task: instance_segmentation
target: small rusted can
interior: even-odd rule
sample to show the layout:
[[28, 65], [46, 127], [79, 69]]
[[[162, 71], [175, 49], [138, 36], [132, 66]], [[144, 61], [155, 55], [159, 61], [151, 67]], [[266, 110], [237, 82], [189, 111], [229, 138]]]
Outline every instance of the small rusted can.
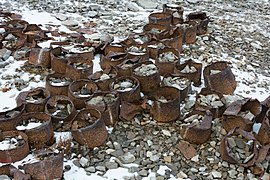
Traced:
[[158, 122], [162, 122], [162, 123], [174, 121], [179, 117], [180, 113], [180, 95], [178, 89], [177, 89], [173, 87], [165, 86], [157, 89], [157, 91], [155, 92], [153, 97], [154, 99], [153, 107], [151, 107], [150, 112], [153, 117], [153, 119], [157, 121]]
[[45, 81], [45, 86], [46, 90], [48, 90], [51, 94], [52, 95], [68, 95], [68, 88], [70, 84], [71, 84], [73, 80], [65, 76], [65, 74], [55, 73], [57, 72], [50, 74], [46, 76]]
[[66, 76], [74, 80], [83, 79], [87, 79], [92, 73], [93, 75], [93, 66], [94, 64], [92, 60], [87, 60], [77, 59], [73, 58], [75, 59], [69, 59], [67, 64], [66, 71]]
[[120, 102], [119, 93], [118, 93], [114, 91], [110, 92], [109, 91], [105, 92], [96, 92], [92, 97], [85, 101], [85, 105], [87, 109], [97, 109], [101, 114], [101, 118], [107, 126], [112, 126], [117, 122], [119, 118]]
[[170, 26], [172, 23], [172, 15], [171, 13], [163, 12], [154, 12], [156, 13], [152, 13], [148, 16], [149, 22], [150, 23], [155, 24], [159, 24], [167, 26]]
[[85, 100], [90, 98], [98, 89], [97, 85], [93, 82], [89, 80], [85, 79], [81, 79], [71, 83], [69, 86], [68, 92], [68, 96], [73, 102], [76, 109], [80, 109], [85, 108]]
[[108, 136], [108, 132], [105, 125], [104, 121], [101, 118], [101, 114], [98, 110], [94, 109], [86, 109], [81, 111], [75, 116], [75, 117], [72, 122], [72, 130], [71, 130], [73, 138], [78, 142], [83, 145], [87, 145], [90, 148], [98, 147], [104, 144]]
[[29, 149], [28, 138], [26, 134], [22, 132], [18, 131], [3, 131], [5, 132], [0, 132], [1, 141], [5, 139], [6, 137], [11, 138], [16, 137], [20, 137], [20, 139], [21, 143], [17, 143], [17, 146], [11, 149], [7, 148], [9, 149], [0, 150], [0, 162], [3, 163], [10, 163], [22, 160], [24, 158], [29, 154]]
[[[203, 111], [195, 110], [193, 111], [185, 117], [184, 122], [187, 124], [182, 124], [180, 132], [182, 138], [187, 141], [193, 143], [198, 144], [202, 144], [206, 142], [210, 137], [211, 136], [212, 122], [212, 113], [209, 111]], [[197, 116], [202, 116], [202, 120], [200, 121], [197, 119], [195, 117], [199, 117]], [[186, 122], [186, 120], [190, 120], [189, 119], [193, 120], [190, 122]], [[194, 119], [192, 118], [194, 117], [196, 119]]]
[[107, 56], [102, 55], [100, 61], [100, 65], [103, 70], [108, 69], [112, 67], [114, 67], [121, 63], [126, 59], [127, 59], [127, 53], [123, 52], [111, 52], [106, 55]]
[[158, 50], [158, 54], [156, 60], [155, 58], [155, 63], [159, 69], [159, 72], [162, 76], [168, 73], [172, 73], [174, 72], [175, 64], [179, 64], [180, 60], [180, 53], [174, 48], [166, 47], [162, 49], [160, 49]]
[[140, 97], [140, 92], [141, 88], [140, 87], [140, 83], [138, 79], [134, 77], [130, 76], [123, 76], [119, 78], [118, 78], [113, 82], [111, 83], [110, 88], [111, 91], [115, 91], [119, 93], [119, 96], [121, 101], [134, 102], [139, 101]]
[[116, 68], [110, 68], [102, 71], [98, 71], [94, 73], [95, 74], [89, 76], [88, 79], [89, 79], [94, 82], [97, 86], [99, 90], [104, 91], [109, 91], [110, 89], [110, 84], [115, 81], [115, 80], [118, 75]]
[[179, 4], [164, 4], [163, 7], [163, 12], [171, 13], [172, 15], [172, 24], [176, 24], [183, 23], [183, 16], [184, 8]]
[[160, 86], [161, 79], [160, 76], [158, 68], [155, 64], [150, 61], [146, 61], [140, 63], [133, 67], [132, 76], [139, 80], [140, 84], [140, 88], [142, 93], [148, 94], [157, 90]]
[[50, 68], [51, 66], [51, 62], [50, 49], [48, 48], [31, 48], [31, 49], [28, 61], [29, 63], [34, 65], [43, 67]]
[[[54, 134], [53, 132], [53, 128], [51, 120], [51, 116], [45, 113], [41, 112], [33, 112], [31, 113], [27, 113], [23, 115], [21, 120], [17, 123], [16, 129], [25, 133], [28, 137], [29, 144], [33, 147], [39, 149], [45, 147], [48, 142], [52, 139]], [[38, 125], [33, 124], [33, 123], [37, 123]]]
[[210, 20], [207, 16], [205, 12], [193, 12], [189, 14], [188, 13], [188, 18], [190, 21], [194, 21], [198, 23], [197, 30], [197, 35], [199, 35], [206, 34], [207, 32], [208, 25], [210, 21]]
[[228, 62], [215, 62], [205, 68], [203, 72], [205, 87], [209, 89], [212, 89], [223, 94], [233, 94], [234, 90], [236, 89], [237, 83], [235, 79], [235, 77], [227, 63]]
[[19, 120], [20, 122], [21, 117], [25, 112], [25, 104], [22, 104], [12, 109], [5, 112], [0, 112], [0, 131], [5, 131], [16, 130], [16, 125]]
[[22, 92], [17, 96], [16, 101], [17, 105], [25, 104], [25, 108], [26, 112], [44, 112], [46, 102], [50, 97], [51, 96], [49, 91], [44, 88], [40, 87], [38, 87], [29, 91]]

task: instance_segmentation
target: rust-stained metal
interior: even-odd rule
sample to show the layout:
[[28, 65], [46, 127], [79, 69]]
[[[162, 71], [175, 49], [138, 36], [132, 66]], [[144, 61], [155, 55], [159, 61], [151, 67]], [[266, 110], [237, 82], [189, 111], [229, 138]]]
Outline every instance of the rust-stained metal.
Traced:
[[1, 150], [0, 151], [0, 162], [3, 163], [10, 163], [22, 160], [24, 158], [29, 154], [29, 149], [28, 138], [26, 134], [22, 132], [16, 131], [3, 131], [5, 132], [0, 132], [0, 139], [1, 141], [5, 139], [7, 137], [11, 138], [16, 137], [20, 137], [22, 142], [20, 143], [22, 144], [18, 144], [17, 147], [11, 149]]
[[51, 53], [51, 66], [52, 70], [59, 73], [64, 73], [62, 74], [66, 73], [66, 69], [68, 61], [68, 57], [65, 57], [66, 53], [67, 55], [67, 50], [64, 50], [64, 49], [60, 47], [55, 47], [57, 48], [52, 49], [50, 55]]
[[[184, 101], [188, 96], [189, 91], [190, 93], [191, 87], [191, 81], [187, 78], [183, 76], [175, 74], [168, 73], [163, 76], [163, 79], [161, 83], [162, 86], [170, 86], [174, 87], [178, 89], [180, 94], [180, 101]], [[168, 84], [170, 83], [166, 82], [166, 78], [168, 78], [169, 77], [173, 78], [171, 79], [178, 78], [181, 80], [189, 82], [188, 83], [185, 88], [181, 88], [181, 85], [177, 86], [179, 85]]]
[[172, 15], [172, 24], [176, 25], [175, 24], [183, 23], [183, 16], [184, 8], [179, 4], [164, 4], [163, 7], [163, 12], [171, 13]]
[[212, 89], [219, 92], [223, 94], [232, 94], [236, 88], [237, 84], [234, 74], [232, 72], [230, 66], [226, 63], [228, 62], [215, 62], [205, 68], [203, 72], [204, 77], [205, 87], [209, 89]]
[[211, 135], [212, 123], [212, 113], [209, 111], [204, 111], [194, 110], [185, 117], [185, 119], [190, 117], [194, 115], [199, 115], [203, 116], [203, 118], [201, 122], [197, 121], [197, 122], [194, 121], [190, 123], [192, 124], [182, 124], [180, 131], [181, 137], [185, 140], [191, 143], [199, 144], [203, 144], [204, 143], [209, 139]]
[[[69, 130], [70, 126], [69, 128], [70, 123], [76, 114], [77, 112], [72, 101], [71, 101], [69, 97], [62, 95], [55, 95], [57, 96], [52, 96], [47, 102], [45, 106], [45, 113], [47, 113], [51, 115], [52, 122], [54, 127], [54, 130], [61, 127], [64, 128], [66, 129], [64, 130]], [[56, 112], [49, 112], [52, 111], [57, 105], [58, 104], [62, 104], [69, 105], [68, 110], [68, 114], [64, 116], [59, 116], [53, 114]]]
[[152, 118], [158, 122], [169, 122], [174, 121], [179, 117], [180, 113], [180, 95], [178, 89], [177, 89], [173, 87], [164, 86], [166, 87], [161, 87], [157, 89], [153, 96], [154, 100], [153, 107], [150, 108], [150, 114], [154, 117]]
[[169, 36], [159, 41], [169, 47], [171, 47], [176, 49], [180, 52], [178, 53], [182, 53], [183, 49], [182, 49], [184, 33], [184, 30], [180, 28], [175, 28], [171, 30], [173, 32], [169, 34]]
[[86, 145], [90, 148], [92, 149], [92, 148], [100, 146], [104, 144], [108, 136], [108, 132], [106, 128], [105, 124], [102, 118], [101, 119], [101, 114], [98, 110], [94, 109], [86, 109], [81, 111], [80, 111], [73, 120], [71, 132], [74, 139], [81, 144]]
[[120, 53], [124, 53], [125, 51], [125, 46], [122, 45], [124, 44], [111, 43], [109, 43], [105, 45], [104, 50], [104, 56], [106, 56], [110, 54], [111, 53], [117, 53], [115, 54]]
[[126, 59], [127, 59], [127, 53], [123, 52], [111, 52], [106, 55], [107, 56], [102, 55], [100, 61], [100, 65], [103, 70], [108, 69], [112, 67], [114, 67], [121, 63]]
[[149, 22], [150, 23], [155, 24], [159, 24], [163, 25], [168, 26], [172, 25], [172, 15], [171, 13], [163, 12], [154, 12], [156, 13], [152, 13], [148, 16]]
[[188, 13], [188, 18], [190, 21], [194, 21], [198, 23], [197, 30], [197, 35], [199, 35], [206, 34], [207, 32], [208, 25], [210, 21], [209, 16], [208, 18], [205, 12], [193, 12], [189, 14]]
[[8, 164], [9, 165], [4, 165], [0, 167], [0, 175], [7, 175], [10, 179], [19, 180], [31, 180], [30, 175], [26, 174], [25, 174], [18, 169], [16, 168], [12, 165]]
[[74, 80], [83, 79], [87, 79], [88, 77], [89, 76], [93, 74], [93, 66], [94, 64], [92, 60], [87, 60], [79, 58], [80, 57], [76, 58], [73, 57], [72, 59], [69, 59], [67, 64], [66, 71], [66, 76], [69, 77]]
[[[47, 75], [45, 79], [45, 86], [46, 90], [48, 90], [51, 94], [52, 95], [66, 95], [67, 97], [68, 93], [68, 88], [70, 84], [73, 81], [69, 78], [66, 78], [65, 74], [58, 73], [54, 72], [54, 73]], [[66, 81], [66, 83], [60, 84], [62, 83], [56, 84], [50, 82], [52, 81], [50, 81], [52, 78], [57, 79], [65, 79]]]
[[73, 102], [76, 109], [80, 109], [85, 108], [85, 100], [90, 98], [98, 89], [97, 85], [93, 82], [89, 80], [85, 79], [82, 79], [75, 81], [70, 84], [68, 90], [68, 96]]
[[44, 40], [46, 36], [45, 31], [41, 29], [38, 25], [34, 24], [27, 24], [25, 28], [24, 28], [22, 32], [27, 36], [27, 42], [31, 43], [35, 41], [36, 42], [42, 40]]
[[46, 89], [41, 87], [37, 87], [37, 88], [27, 91], [19, 93], [19, 94], [16, 98], [17, 105], [25, 104], [25, 108], [26, 112], [44, 112], [46, 102], [50, 97], [51, 96], [49, 90]]
[[139, 58], [143, 61], [145, 61], [149, 60], [149, 50], [147, 44], [139, 44], [133, 43], [135, 44], [131, 44], [127, 46], [126, 46], [125, 50], [127, 54], [127, 59], [130, 59], [138, 57]]
[[183, 32], [183, 43], [190, 44], [194, 44], [196, 41], [196, 36], [198, 23], [194, 21], [187, 21], [189, 22], [185, 22], [181, 24], [179, 24], [176, 26], [180, 28], [178, 30], [181, 32]]
[[51, 62], [50, 49], [48, 48], [40, 48], [34, 47], [36, 48], [31, 48], [30, 54], [28, 60], [29, 63], [34, 65], [43, 67], [50, 68], [51, 66]]
[[165, 43], [169, 44], [167, 43], [171, 40], [167, 41], [169, 39], [164, 39], [164, 42], [160, 41], [152, 41], [148, 43], [149, 57], [153, 59], [157, 58], [158, 50], [166, 47], [168, 45], [165, 45]]
[[18, 32], [22, 33], [23, 29], [25, 29], [25, 28], [29, 23], [27, 21], [19, 19], [12, 19], [14, 20], [7, 21], [5, 27], [5, 29], [9, 32], [15, 33]]
[[[31, 146], [38, 149], [42, 148], [52, 139], [54, 134], [53, 132], [53, 128], [50, 115], [42, 112], [34, 112], [30, 113], [27, 113], [22, 116], [21, 120], [17, 123], [17, 130], [24, 132], [28, 137], [28, 141]], [[30, 120], [31, 122], [31, 119], [34, 119], [41, 123], [39, 126], [32, 128], [26, 128], [18, 127], [18, 126], [22, 126]]]
[[130, 34], [127, 39], [124, 40], [120, 43], [123, 44], [126, 46], [128, 46], [135, 43], [136, 44], [148, 44], [150, 42], [151, 38], [149, 34], [144, 32], [140, 33], [132, 34]]
[[[220, 150], [221, 157], [223, 160], [233, 164], [237, 164], [244, 167], [249, 167], [254, 165], [255, 164], [258, 157], [258, 148], [257, 150], [258, 143], [252, 133], [250, 132], [245, 131], [239, 128], [234, 128], [229, 131], [227, 135], [226, 135], [221, 139]], [[246, 161], [248, 162], [240, 162], [235, 156], [233, 151], [232, 153], [232, 148], [229, 143], [229, 138], [234, 138], [239, 136], [239, 135], [248, 142], [252, 142], [253, 143], [252, 148], [252, 152], [250, 153], [255, 154], [251, 158]]]
[[[209, 110], [212, 114], [213, 115], [213, 119], [221, 117], [226, 109], [225, 103], [224, 102], [224, 98], [222, 94], [218, 92], [214, 91], [204, 88], [202, 89], [201, 90], [199, 94], [198, 93], [196, 99], [197, 99], [195, 103], [195, 109], [203, 111]], [[224, 105], [215, 107], [213, 106], [201, 104], [198, 100], [200, 97], [200, 95], [204, 96], [211, 95], [217, 95], [219, 98], [218, 102], [219, 100]]]
[[[261, 110], [261, 106], [259, 101], [255, 99], [245, 98], [246, 99], [239, 100], [234, 102], [228, 106], [222, 117], [222, 127], [227, 131], [229, 131], [234, 128], [238, 127], [246, 131], [251, 131], [253, 125], [255, 121], [255, 117], [260, 114]], [[248, 117], [247, 114], [244, 118], [244, 116], [240, 114], [246, 112], [248, 112]]]
[[263, 145], [269, 144], [270, 142], [270, 130], [269, 119], [270, 118], [266, 117], [265, 118], [262, 122], [261, 126], [257, 135], [255, 136], [258, 141]]
[[136, 57], [137, 58], [127, 59], [125, 60], [121, 63], [115, 67], [115, 68], [117, 72], [117, 77], [127, 76], [131, 76], [132, 74], [133, 66], [134, 66], [140, 62], [142, 62], [142, 60], [140, 58]]
[[120, 119], [125, 121], [129, 121], [133, 120], [134, 117], [138, 114], [142, 113], [145, 108], [146, 110], [146, 107], [144, 107], [145, 101], [144, 99], [144, 101], [135, 103], [132, 103], [124, 101], [121, 102], [121, 107], [119, 117]]
[[[190, 59], [191, 60], [188, 60], [182, 64], [176, 64], [174, 71], [175, 74], [183, 75], [184, 76], [191, 80], [194, 84], [194, 86], [200, 86], [201, 84], [201, 77], [202, 69], [202, 65], [201, 63], [197, 63], [194, 61]], [[184, 71], [184, 70], [186, 66], [193, 67], [197, 70], [194, 72], [190, 72], [188, 73]]]
[[[124, 76], [117, 78], [115, 81], [110, 84], [110, 90], [112, 91], [116, 91], [120, 94], [119, 95], [121, 101], [134, 102], [139, 101], [140, 97], [141, 84], [140, 83], [138, 79], [132, 76]], [[120, 89], [118, 89], [114, 86], [117, 84], [126, 81], [130, 81], [133, 85], [133, 87], [131, 88], [126, 88], [122, 90]]]
[[[117, 92], [113, 91], [112, 92], [106, 91], [103, 92], [96, 92], [92, 97], [85, 101], [86, 107], [88, 109], [97, 109], [101, 114], [101, 118], [107, 126], [113, 126], [118, 120], [119, 113], [120, 107], [120, 100], [119, 95]], [[90, 103], [93, 98], [101, 97], [102, 99], [102, 102]], [[110, 100], [106, 100], [106, 96], [108, 99]], [[112, 100], [109, 99], [111, 98]]]
[[139, 75], [135, 73], [135, 69], [143, 66], [152, 64], [155, 65], [150, 61], [147, 61], [139, 63], [133, 67], [132, 76], [139, 80], [140, 84], [140, 91], [146, 94], [148, 94], [157, 90], [160, 86], [160, 85], [161, 80], [160, 75], [157, 67], [157, 71], [155, 73], [148, 75]]
[[25, 113], [25, 104], [21, 104], [21, 105], [14, 108], [5, 112], [0, 112], [0, 131], [5, 131], [16, 130], [16, 125], [18, 121], [20, 121], [21, 116]]
[[[176, 64], [179, 64], [180, 53], [179, 52], [177, 49], [169, 47], [164, 47], [166, 48], [160, 49], [159, 48], [158, 53], [156, 58], [155, 59], [155, 63], [159, 69], [159, 72], [162, 76], [168, 73], [173, 73]], [[169, 59], [166, 57], [166, 53], [172, 53], [175, 59], [173, 60]], [[165, 54], [164, 56], [162, 55]], [[168, 57], [171, 58], [173, 57]], [[169, 56], [171, 56], [170, 54]]]
[[104, 91], [109, 91], [110, 89], [109, 85], [113, 82], [114, 82], [116, 78], [118, 75], [116, 68], [108, 68], [110, 69], [105, 69], [102, 71], [98, 71], [88, 77], [91, 80], [96, 84], [99, 90]]
[[51, 150], [41, 150], [37, 152], [35, 152], [35, 157], [36, 161], [32, 163], [30, 163], [24, 164], [19, 166], [20, 169], [24, 170], [24, 172], [30, 175], [32, 179], [45, 180], [57, 179], [61, 179], [63, 175], [63, 159], [64, 155], [63, 152], [54, 152]]
[[150, 38], [152, 39], [150, 40], [160, 40], [165, 38], [168, 37], [169, 32], [170, 28], [170, 27], [164, 25], [158, 24], [149, 23], [149, 24], [144, 25], [143, 30], [145, 33], [149, 34]]
[[270, 106], [270, 96], [268, 96], [265, 100], [261, 102], [262, 109], [260, 115], [258, 115], [255, 119], [256, 122], [258, 123], [262, 123], [262, 122], [264, 119], [266, 115], [268, 110], [269, 110]]

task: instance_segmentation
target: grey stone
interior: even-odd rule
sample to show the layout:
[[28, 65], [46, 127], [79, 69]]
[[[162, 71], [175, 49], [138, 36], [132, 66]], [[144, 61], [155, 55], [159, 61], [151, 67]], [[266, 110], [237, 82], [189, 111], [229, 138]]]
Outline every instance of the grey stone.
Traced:
[[118, 164], [114, 162], [105, 162], [105, 167], [108, 169], [114, 169], [118, 168]]
[[96, 11], [89, 11], [87, 15], [91, 18], [93, 18], [97, 16], [98, 16], [98, 12]]
[[158, 5], [155, 1], [151, 0], [146, 0], [148, 1], [144, 0], [138, 0], [137, 3], [137, 4], [145, 9], [155, 9]]
[[147, 171], [143, 169], [144, 170], [142, 170], [137, 173], [141, 176], [146, 177], [148, 175], [148, 171]]
[[85, 169], [86, 172], [95, 173], [96, 171], [95, 167], [91, 166], [86, 168]]
[[10, 56], [12, 52], [12, 51], [9, 50], [5, 48], [1, 49], [0, 50], [0, 59], [1, 57], [4, 61], [8, 59]]
[[68, 18], [68, 17], [62, 14], [56, 14], [55, 16], [58, 20], [63, 21], [67, 20]]
[[89, 160], [87, 158], [83, 157], [81, 157], [80, 162], [80, 163], [82, 167], [86, 167], [88, 164]]
[[78, 167], [81, 167], [80, 160], [78, 159], [76, 159], [72, 161], [73, 164]]
[[0, 68], [3, 68], [9, 64], [8, 62], [0, 62]]
[[129, 168], [128, 169], [129, 174], [130, 173], [134, 173], [139, 171], [139, 168], [134, 166], [133, 166]]
[[120, 160], [125, 164], [131, 163], [135, 161], [136, 159], [134, 155], [129, 152], [127, 152], [127, 153], [120, 157]]
[[107, 169], [103, 166], [96, 166], [96, 170], [99, 171], [105, 172], [106, 170]]
[[211, 174], [214, 178], [221, 178], [222, 176], [222, 174], [220, 172], [216, 171], [212, 171]]
[[78, 26], [78, 22], [73, 20], [65, 20], [67, 21], [62, 21], [62, 24], [69, 27], [74, 27]]

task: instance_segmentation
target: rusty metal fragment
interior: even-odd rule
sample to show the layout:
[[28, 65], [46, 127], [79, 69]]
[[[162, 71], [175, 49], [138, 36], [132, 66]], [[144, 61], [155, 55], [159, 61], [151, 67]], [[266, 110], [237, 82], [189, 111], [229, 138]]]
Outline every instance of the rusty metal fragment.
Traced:
[[123, 76], [118, 78], [113, 82], [111, 83], [110, 88], [111, 91], [115, 91], [119, 93], [120, 100], [123, 101], [134, 102], [139, 101], [140, 97], [141, 84], [140, 83], [138, 79], [132, 76]]
[[212, 113], [209, 111], [203, 111], [195, 110], [186, 116], [180, 130], [181, 137], [185, 140], [191, 143], [199, 144], [203, 144], [204, 143], [209, 139], [211, 135], [212, 123]]
[[146, 94], [148, 94], [157, 90], [160, 86], [161, 79], [160, 76], [158, 68], [155, 64], [150, 61], [147, 61], [139, 63], [133, 67], [132, 76], [136, 78], [140, 83], [140, 91]]
[[104, 50], [104, 55], [106, 56], [110, 54], [111, 53], [123, 53], [126, 51], [124, 50], [125, 48], [126, 47], [121, 44], [113, 43], [109, 43], [105, 45]]
[[60, 129], [62, 131], [70, 130], [70, 123], [76, 114], [77, 112], [72, 101], [71, 101], [69, 97], [62, 95], [55, 95], [57, 96], [52, 96], [47, 102], [45, 106], [45, 113], [47, 113], [51, 115], [52, 122], [54, 127], [54, 130], [58, 130]]
[[248, 98], [244, 98], [246, 99], [236, 101], [229, 105], [227, 109], [225, 111], [222, 117], [222, 126], [226, 131], [230, 131], [230, 130], [235, 128], [238, 127], [246, 131], [251, 131], [253, 125], [255, 121], [255, 117], [260, 114], [261, 110], [261, 106], [259, 101], [257, 100], [252, 99]]
[[117, 72], [117, 77], [127, 76], [131, 76], [132, 74], [133, 67], [140, 62], [142, 62], [142, 60], [140, 58], [136, 57], [137, 58], [127, 59], [125, 60], [121, 63], [115, 67], [115, 68]]
[[213, 118], [216, 118], [221, 117], [226, 108], [223, 95], [215, 91], [210, 90], [205, 88], [204, 87], [198, 95], [197, 93], [197, 96], [195, 104], [195, 109], [201, 110], [203, 111], [208, 110], [212, 112]]
[[192, 145], [185, 141], [181, 140], [178, 144], [178, 146], [177, 146], [180, 151], [186, 159], [190, 159], [195, 156], [197, 155], [197, 151], [196, 150]]
[[261, 123], [264, 119], [266, 115], [268, 110], [269, 110], [270, 106], [270, 96], [268, 96], [265, 100], [261, 102], [262, 109], [260, 115], [258, 115], [255, 119], [257, 123]]
[[183, 23], [183, 16], [184, 8], [179, 4], [164, 4], [163, 7], [163, 12], [171, 13], [172, 15], [172, 24], [176, 25], [175, 24]]
[[270, 128], [269, 121], [268, 117], [265, 117], [265, 118], [262, 122], [261, 126], [257, 135], [255, 136], [258, 141], [263, 145], [269, 144], [270, 142]]
[[181, 24], [177, 24], [178, 29], [182, 34], [183, 32], [183, 43], [190, 44], [194, 44], [196, 41], [196, 36], [198, 23], [194, 21], [186, 21], [188, 22], [184, 22]]
[[171, 29], [172, 34], [171, 32], [168, 36], [168, 37], [165, 38], [159, 41], [161, 42], [167, 46], [170, 47], [177, 49], [179, 53], [182, 53], [183, 49], [182, 49], [184, 34], [184, 30], [181, 28], [175, 28]]
[[0, 112], [0, 131], [7, 131], [14, 130], [16, 129], [16, 125], [18, 121], [20, 121], [21, 116], [25, 113], [25, 104], [21, 104], [21, 105], [14, 108], [5, 112]]
[[204, 77], [205, 87], [209, 89], [212, 89], [219, 92], [223, 94], [232, 94], [236, 88], [237, 83], [236, 82], [235, 77], [227, 63], [228, 62], [215, 62], [205, 68], [203, 72]]
[[180, 113], [180, 95], [178, 89], [177, 89], [173, 87], [163, 86], [165, 87], [160, 87], [154, 94], [153, 96], [154, 100], [153, 107], [150, 108], [150, 114], [154, 117], [152, 118], [158, 122], [169, 122], [174, 121], [179, 117]]
[[43, 67], [50, 68], [51, 66], [51, 60], [50, 49], [48, 48], [31, 48], [31, 49], [28, 61], [29, 63], [34, 65]]
[[26, 174], [25, 174], [18, 169], [14, 167], [15, 166], [8, 164], [10, 165], [4, 165], [0, 167], [0, 175], [5, 175], [9, 177], [10, 179], [19, 180], [31, 180], [30, 175]]
[[75, 117], [72, 122], [72, 128], [71, 132], [74, 139], [81, 144], [86, 145], [90, 148], [92, 148], [100, 146], [104, 144], [107, 138], [108, 134], [105, 124], [102, 118], [101, 119], [101, 114], [98, 110], [94, 109], [86, 109], [81, 111], [75, 116]]
[[23, 164], [18, 167], [26, 172], [25, 173], [29, 174], [30, 175], [32, 179], [46, 180], [53, 179], [61, 179], [63, 175], [63, 152], [55, 152], [51, 150], [43, 150], [36, 152], [35, 157], [36, 161], [32, 163]]
[[172, 23], [172, 15], [171, 13], [163, 12], [154, 12], [156, 13], [152, 13], [148, 16], [149, 22], [150, 23], [155, 24], [159, 24], [167, 26], [170, 26]]
[[104, 91], [109, 91], [110, 89], [110, 87], [109, 87], [112, 82], [114, 82], [118, 74], [115, 68], [108, 68], [110, 69], [105, 69], [102, 71], [98, 71], [88, 77], [91, 80], [96, 84], [99, 90]]
[[54, 134], [53, 132], [53, 128], [51, 120], [51, 116], [45, 113], [41, 112], [33, 112], [31, 113], [27, 113], [22, 116], [21, 120], [17, 123], [16, 128], [19, 131], [21, 131], [25, 133], [28, 137], [28, 141], [31, 146], [38, 149], [42, 148], [52, 139]]
[[103, 70], [108, 69], [112, 67], [114, 67], [121, 63], [126, 59], [127, 59], [127, 53], [123, 52], [109, 52], [106, 56], [102, 55], [100, 61], [100, 65]]
[[168, 47], [164, 47], [166, 48], [160, 49], [159, 48], [158, 53], [156, 58], [155, 59], [155, 63], [159, 69], [159, 72], [162, 76], [168, 73], [173, 73], [175, 66], [175, 64], [179, 64], [180, 53], [179, 52], [177, 49]]
[[163, 76], [163, 79], [161, 83], [162, 86], [169, 86], [174, 87], [178, 89], [180, 94], [180, 101], [184, 101], [187, 97], [189, 92], [191, 89], [191, 81], [187, 78], [180, 75], [174, 74], [172, 74], [168, 73]]
[[64, 49], [60, 47], [55, 47], [57, 48], [52, 49], [50, 55], [51, 53], [51, 66], [52, 70], [59, 73], [64, 73], [62, 74], [66, 73], [66, 69], [68, 61], [67, 50]]
[[5, 132], [0, 132], [0, 140], [2, 143], [0, 144], [3, 144], [3, 141], [5, 141], [5, 145], [3, 149], [3, 146], [0, 151], [0, 162], [3, 163], [10, 163], [22, 160], [24, 158], [29, 154], [29, 149], [28, 138], [26, 134], [22, 132], [16, 131], [3, 131]]
[[[255, 138], [251, 132], [248, 132], [243, 130], [239, 128], [234, 128], [236, 129], [231, 129], [228, 134], [221, 139], [220, 150], [221, 158], [226, 161], [233, 164], [237, 164], [244, 167], [249, 167], [254, 165], [255, 164], [258, 157], [258, 150], [257, 146], [258, 144]], [[244, 148], [243, 152], [241, 150]]]
[[66, 74], [62, 74], [54, 72], [54, 73], [47, 75], [45, 79], [45, 86], [46, 90], [48, 90], [51, 94], [52, 95], [68, 95], [68, 88], [71, 83], [72, 83], [72, 79], [69, 78], [64, 75]]
[[25, 104], [25, 108], [26, 112], [44, 112], [46, 102], [50, 97], [51, 96], [49, 91], [44, 88], [40, 87], [37, 87], [37, 88], [27, 91], [19, 93], [19, 94], [16, 98], [16, 102], [18, 106], [22, 104]]
[[149, 24], [144, 25], [143, 30], [145, 33], [149, 34], [150, 38], [152, 39], [150, 40], [160, 40], [165, 38], [168, 37], [169, 32], [170, 28], [170, 27], [164, 25], [158, 24], [149, 23]]
[[81, 79], [76, 81], [75, 81], [70, 84], [68, 90], [68, 96], [72, 101], [73, 102], [76, 109], [80, 109], [85, 108], [85, 100], [89, 99], [98, 89], [97, 85], [93, 82], [89, 80], [85, 79]]
[[199, 86], [201, 85], [201, 81], [202, 65], [201, 63], [197, 63], [194, 61], [190, 59], [191, 60], [188, 60], [182, 64], [176, 64], [174, 71], [175, 74], [183, 75], [184, 76], [191, 80], [194, 84], [194, 86]]
[[77, 58], [76, 59], [74, 55], [73, 57], [69, 59], [67, 64], [66, 71], [66, 76], [69, 77], [74, 80], [83, 79], [87, 79], [88, 77], [89, 76], [93, 74], [93, 65], [94, 65], [92, 60], [80, 58], [80, 56]]
[[199, 35], [206, 34], [207, 32], [208, 23], [210, 22], [209, 16], [208, 18], [205, 12], [193, 12], [189, 14], [188, 13], [188, 18], [190, 21], [194, 21], [198, 23], [197, 30], [197, 35]]
[[87, 109], [97, 109], [101, 114], [101, 118], [107, 126], [113, 126], [118, 120], [119, 113], [120, 109], [120, 100], [119, 95], [118, 93], [113, 91], [112, 92], [106, 91], [108, 92], [98, 92], [94, 93], [94, 95], [87, 100], [85, 102], [86, 105], [85, 105]]
[[149, 60], [149, 53], [148, 46], [145, 44], [137, 44], [133, 43], [135, 44], [131, 44], [127, 46], [126, 45], [125, 51], [127, 54], [127, 58], [131, 59], [134, 58], [138, 57], [139, 58], [143, 61], [145, 61]]

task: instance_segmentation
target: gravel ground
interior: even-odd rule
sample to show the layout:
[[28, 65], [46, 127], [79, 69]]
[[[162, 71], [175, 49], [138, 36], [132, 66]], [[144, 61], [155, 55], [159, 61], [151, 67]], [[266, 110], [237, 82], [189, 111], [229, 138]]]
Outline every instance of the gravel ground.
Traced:
[[[195, 156], [187, 160], [180, 151], [180, 132], [181, 120], [167, 124], [154, 122], [148, 114], [137, 115], [133, 121], [129, 122], [120, 121], [115, 126], [110, 134], [106, 144], [93, 150], [88, 149], [73, 142], [71, 148], [73, 165], [84, 168], [88, 175], [95, 173], [101, 176], [109, 176], [106, 172], [110, 169], [115, 169], [121, 167], [126, 168], [131, 173], [135, 173], [135, 176], [124, 177], [124, 179], [139, 179], [152, 177], [160, 180], [173, 178], [186, 179], [257, 179], [251, 170], [222, 160], [219, 152], [220, 140], [227, 133], [221, 127], [220, 119], [213, 119], [211, 139], [202, 145], [192, 145], [196, 151]], [[205, 11], [212, 21], [209, 25], [208, 33], [197, 38], [196, 44], [185, 46], [181, 61], [190, 58], [202, 62], [205, 67], [211, 62], [223, 60], [231, 62], [239, 86], [234, 96], [254, 97], [262, 100], [269, 95], [270, 48], [270, 5], [267, 0], [253, 1], [222, 1], [218, 0], [212, 1], [188, 0], [181, 1], [186, 13], [194, 11]], [[162, 4], [176, 1], [158, 0], [150, 0], [146, 1], [140, 0], [129, 1], [123, 0], [112, 0], [108, 1], [96, 0], [65, 1], [61, 0], [55, 1], [27, 1], [27, 3], [17, 0], [5, 3], [0, 1], [0, 6], [5, 9], [19, 13], [23, 5], [32, 10], [46, 11], [57, 17], [66, 19], [62, 24], [77, 26], [84, 22], [90, 22], [95, 24], [91, 30], [96, 33], [89, 35], [89, 39], [96, 40], [117, 36], [121, 38], [132, 32], [138, 32], [147, 22], [148, 13], [162, 9]], [[269, 179], [269, 164], [270, 156], [262, 163], [265, 170], [263, 179]], [[66, 165], [64, 171], [68, 172], [71, 165]], [[73, 17], [71, 13], [76, 13], [82, 17]], [[131, 163], [137, 164], [130, 167], [126, 165]], [[167, 165], [165, 172], [160, 170]], [[249, 89], [239, 87], [241, 84]], [[186, 104], [192, 103], [191, 99]], [[29, 85], [30, 80], [25, 84]], [[194, 94], [197, 89], [193, 89]]]

